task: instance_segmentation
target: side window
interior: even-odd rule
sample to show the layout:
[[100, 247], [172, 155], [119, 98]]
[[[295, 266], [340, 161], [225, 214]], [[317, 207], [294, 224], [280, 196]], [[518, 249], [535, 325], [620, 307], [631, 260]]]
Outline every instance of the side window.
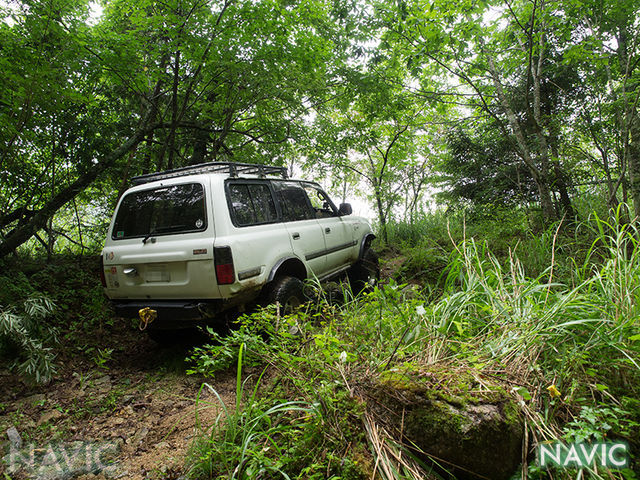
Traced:
[[297, 184], [285, 182], [275, 182], [277, 190], [278, 198], [282, 211], [284, 221], [296, 221], [316, 218], [309, 205], [307, 196], [304, 189]]
[[338, 213], [333, 204], [325, 192], [314, 186], [310, 185], [303, 185], [307, 194], [315, 214], [316, 218], [326, 218], [338, 216]]
[[265, 223], [277, 221], [277, 212], [271, 192], [268, 186], [263, 184], [249, 184], [248, 189], [250, 194], [255, 208], [256, 223]]
[[237, 226], [246, 226], [276, 222], [277, 218], [277, 214], [274, 202], [269, 186], [265, 184], [253, 183], [231, 183], [228, 190], [229, 200], [232, 215]]

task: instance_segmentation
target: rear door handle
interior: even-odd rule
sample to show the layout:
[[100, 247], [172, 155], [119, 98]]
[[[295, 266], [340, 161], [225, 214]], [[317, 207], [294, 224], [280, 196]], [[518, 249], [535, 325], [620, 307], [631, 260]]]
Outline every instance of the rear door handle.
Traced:
[[292, 234], [292, 238], [295, 240], [296, 240], [300, 238], [300, 234], [296, 232]]
[[331, 229], [328, 227], [326, 228], [325, 229], [325, 233], [331, 233]]

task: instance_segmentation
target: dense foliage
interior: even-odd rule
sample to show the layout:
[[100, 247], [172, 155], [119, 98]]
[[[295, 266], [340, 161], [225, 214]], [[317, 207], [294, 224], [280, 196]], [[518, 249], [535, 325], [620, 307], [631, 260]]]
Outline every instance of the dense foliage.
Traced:
[[[335, 197], [366, 199], [376, 220], [386, 282], [356, 299], [348, 289], [322, 293], [296, 315], [283, 317], [273, 309], [258, 310], [225, 337], [212, 333], [212, 341], [190, 353], [191, 373], [207, 376], [237, 368], [236, 405], [225, 407], [213, 428], [202, 427], [188, 463], [192, 477], [297, 478], [424, 478], [432, 465], [413, 458], [411, 449], [376, 424], [363, 384], [397, 373], [491, 379], [521, 405], [532, 447], [543, 440], [624, 439], [638, 452], [640, 363], [640, 231], [640, 2], [633, 0], [487, 0], [294, 0], [140, 0], [14, 0], [0, 3], [0, 207], [0, 355], [23, 378], [47, 383], [57, 372], [56, 354], [87, 354], [103, 370], [113, 349], [78, 341], [86, 331], [102, 331], [114, 322], [92, 273], [98, 267], [82, 255], [99, 252], [112, 208], [134, 175], [211, 161], [238, 161], [281, 165], [323, 181]], [[532, 450], [523, 455], [523, 477], [545, 478], [531, 461]], [[635, 471], [613, 472], [615, 478], [636, 478], [639, 460], [633, 459]]]
[[425, 195], [437, 188], [450, 205], [511, 205], [538, 208], [545, 224], [574, 213], [579, 196], [597, 186], [603, 202], [614, 209], [621, 200], [634, 205], [632, 217], [640, 213], [639, 31], [637, 2], [543, 1], [494, 2], [352, 1], [236, 1], [106, 2], [29, 0], [9, 3], [0, 9], [0, 60], [6, 78], [0, 89], [0, 256], [5, 256], [28, 241], [50, 253], [68, 247], [95, 248], [94, 233], [103, 231], [106, 215], [132, 175], [219, 159], [288, 165], [328, 180], [335, 194], [357, 191], [369, 200], [385, 236], [387, 222], [401, 215], [413, 220], [427, 208]]

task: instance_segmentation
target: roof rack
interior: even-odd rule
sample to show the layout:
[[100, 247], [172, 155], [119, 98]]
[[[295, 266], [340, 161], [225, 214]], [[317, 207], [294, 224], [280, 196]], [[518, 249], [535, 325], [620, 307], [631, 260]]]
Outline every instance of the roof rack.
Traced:
[[165, 171], [137, 176], [131, 179], [132, 185], [138, 185], [154, 181], [201, 173], [227, 173], [232, 177], [236, 177], [241, 174], [256, 174], [263, 178], [269, 175], [281, 176], [284, 180], [288, 178], [286, 167], [271, 166], [256, 164], [229, 162], [209, 162]]

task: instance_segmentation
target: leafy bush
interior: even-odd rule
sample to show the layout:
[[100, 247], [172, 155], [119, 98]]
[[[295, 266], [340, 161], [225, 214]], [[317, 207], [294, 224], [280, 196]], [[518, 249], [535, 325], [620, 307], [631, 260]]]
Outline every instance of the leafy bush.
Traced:
[[207, 332], [211, 341], [203, 346], [194, 348], [189, 360], [192, 366], [186, 373], [191, 374], [197, 373], [212, 378], [216, 372], [227, 370], [238, 363], [240, 346], [244, 346], [245, 351], [243, 361], [244, 367], [260, 365], [273, 351], [272, 345], [266, 340], [268, 335], [273, 333], [274, 327], [271, 322], [272, 318], [271, 312], [273, 307], [269, 308], [250, 316], [241, 316], [237, 322], [238, 328], [231, 329], [227, 334], [222, 334], [207, 326]]
[[55, 306], [51, 300], [44, 296], [35, 296], [10, 307], [0, 307], [0, 353], [13, 353], [17, 351], [16, 359], [12, 365], [19, 373], [38, 383], [47, 383], [55, 373], [54, 354], [51, 348], [44, 345], [57, 341], [55, 330], [46, 326], [43, 321], [54, 312]]

